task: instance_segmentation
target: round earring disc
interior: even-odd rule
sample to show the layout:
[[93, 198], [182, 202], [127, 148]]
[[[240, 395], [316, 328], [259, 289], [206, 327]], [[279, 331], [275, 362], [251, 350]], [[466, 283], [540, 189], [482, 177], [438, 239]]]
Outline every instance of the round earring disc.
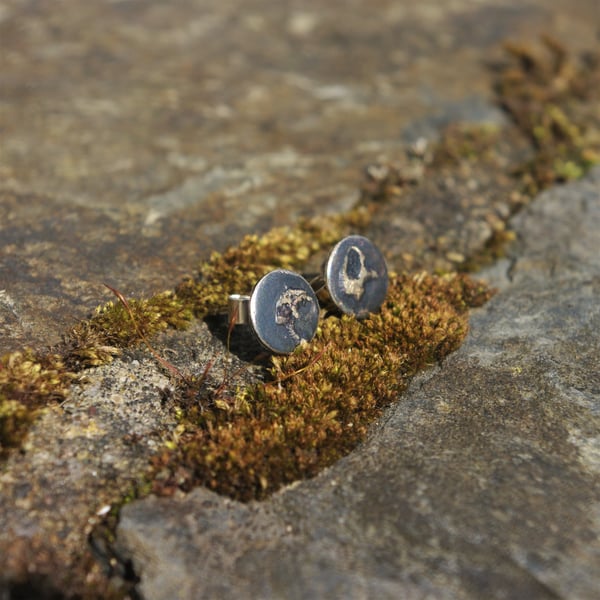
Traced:
[[259, 280], [252, 293], [250, 301], [250, 316], [254, 330], [261, 343], [271, 351], [282, 354], [291, 353], [303, 340], [310, 341], [316, 332], [319, 316], [319, 306], [317, 298], [309, 283], [298, 274], [282, 269], [277, 269], [269, 273]]
[[341, 240], [333, 249], [328, 259], [325, 271], [325, 279], [329, 293], [334, 303], [342, 312], [362, 318], [379, 309], [386, 297], [389, 282], [387, 266], [384, 257], [378, 248], [367, 238], [357, 235], [351, 235]]

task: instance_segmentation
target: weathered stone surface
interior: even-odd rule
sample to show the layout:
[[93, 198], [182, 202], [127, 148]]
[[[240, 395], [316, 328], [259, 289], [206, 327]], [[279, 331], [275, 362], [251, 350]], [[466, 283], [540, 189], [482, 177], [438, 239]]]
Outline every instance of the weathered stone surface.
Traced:
[[600, 169], [584, 181], [546, 192], [513, 221], [520, 238], [513, 259], [490, 273], [503, 288], [489, 304], [473, 313], [471, 332], [465, 344], [443, 364], [415, 380], [406, 396], [389, 410], [362, 447], [314, 480], [294, 485], [261, 504], [241, 505], [201, 489], [175, 499], [149, 498], [123, 508], [118, 534], [119, 550], [132, 559], [141, 580], [139, 588], [145, 598], [368, 598], [596, 598], [600, 583], [600, 381], [597, 368], [600, 358]]
[[[490, 72], [485, 64], [500, 41], [550, 30], [576, 48], [593, 44], [597, 20], [597, 0], [549, 1], [368, 2], [286, 3], [264, 0], [84, 3], [73, 0], [57, 3], [0, 1], [0, 351], [54, 344], [68, 327], [110, 296], [101, 284], [104, 280], [131, 297], [170, 288], [213, 250], [238, 241], [241, 234], [295, 221], [298, 216], [345, 209], [357, 199], [360, 169], [374, 160], [393, 160], [418, 136], [434, 138], [442, 126], [458, 120], [503, 124], [501, 113], [490, 103]], [[511, 525], [527, 512], [523, 537], [547, 517], [549, 532], [562, 518], [583, 528], [580, 507], [594, 496], [587, 470], [578, 482], [576, 455], [570, 463], [563, 452], [579, 443], [582, 456], [595, 460], [598, 432], [584, 439], [574, 415], [567, 441], [559, 445], [563, 407], [526, 405], [515, 448], [528, 445], [527, 435], [552, 435], [558, 456], [518, 450], [516, 475], [493, 453], [502, 448], [500, 432], [484, 429], [498, 408], [494, 401], [476, 406], [471, 435], [468, 409], [444, 412], [415, 397], [389, 416], [407, 437], [400, 440], [383, 424], [368, 445], [326, 475], [259, 506], [237, 506], [199, 490], [179, 502], [195, 515], [169, 539], [160, 516], [171, 519], [172, 505], [151, 499], [125, 514], [121, 546], [130, 548], [143, 577], [140, 589], [150, 596], [174, 589], [163, 568], [183, 576], [176, 590], [199, 583], [184, 576], [202, 565], [206, 595], [337, 593], [446, 597], [465, 590], [522, 582], [522, 590], [538, 590], [535, 578], [548, 579], [548, 556], [522, 557]], [[168, 401], [168, 381], [148, 353], [139, 350], [107, 367], [87, 371], [88, 384], [74, 386], [66, 404], [49, 408], [32, 429], [23, 448], [0, 467], [0, 595], [44, 593], [47, 597], [75, 592], [71, 582], [103, 577], [76, 564], [90, 558], [86, 537], [106, 507], [122, 499], [177, 423]], [[512, 205], [505, 192], [512, 184], [485, 170], [435, 177], [382, 209], [371, 231], [394, 267], [448, 268], [449, 255], [476, 253], [490, 237], [494, 218], [505, 219]], [[173, 333], [153, 342], [161, 353], [186, 371], [201, 372], [209, 361], [215, 361], [206, 385], [218, 386], [233, 373], [245, 380], [252, 374], [227, 364], [222, 344], [202, 324], [185, 333]], [[516, 476], [533, 480], [517, 492], [520, 503], [495, 505], [474, 524], [467, 509], [480, 498], [491, 505], [488, 471], [470, 462], [480, 452], [497, 468], [499, 503]], [[579, 347], [575, 328], [568, 355], [579, 352], [591, 365], [586, 372], [558, 362], [555, 348], [556, 382], [581, 388], [580, 401], [597, 379], [591, 347]], [[538, 264], [549, 251], [543, 230], [533, 237], [511, 274], [540, 280], [540, 294], [550, 296], [547, 273]], [[578, 277], [582, 266], [565, 258], [590, 249], [579, 229], [583, 203], [552, 247], [562, 265]], [[575, 565], [557, 560], [557, 566], [579, 568], [581, 596], [590, 582], [585, 566], [595, 548], [592, 542], [581, 550], [583, 559]], [[562, 476], [570, 490], [545, 512], [543, 490], [557, 491]], [[155, 578], [143, 556], [154, 557], [156, 543], [173, 550], [169, 566], [158, 553]], [[499, 421], [509, 438], [515, 431], [518, 405]], [[482, 340], [482, 355], [510, 363], [494, 343]], [[580, 307], [591, 292], [584, 286], [562, 296]], [[517, 544], [515, 554], [492, 551], [506, 541]], [[518, 383], [522, 362], [501, 381]], [[465, 366], [465, 380], [472, 386], [482, 380]], [[562, 594], [565, 579], [547, 586]], [[258, 568], [268, 570], [263, 583], [255, 577]], [[443, 382], [452, 361], [436, 376]], [[539, 482], [551, 470], [547, 489]], [[456, 511], [446, 511], [456, 493]], [[543, 226], [534, 219], [523, 230]], [[538, 339], [554, 340], [549, 330]], [[552, 227], [563, 227], [559, 213]], [[464, 471], [464, 482], [450, 478]], [[312, 550], [320, 560], [306, 560]]]
[[[66, 329], [107, 297], [101, 284], [105, 281], [129, 295], [152, 294], [172, 286], [212, 251], [236, 242], [243, 233], [294, 221], [299, 215], [344, 209], [356, 199], [358, 174], [365, 163], [394, 154], [407, 138], [437, 130], [440, 125], [463, 117], [487, 120], [490, 74], [484, 64], [498, 43], [507, 37], [534, 36], [545, 28], [583, 47], [594, 42], [597, 1], [569, 2], [567, 19], [562, 1], [507, 2], [462, 0], [453, 3], [380, 1], [367, 4], [346, 0], [302, 3], [267, 0], [189, 0], [168, 4], [158, 1], [44, 3], [2, 0], [0, 10], [0, 351], [55, 343]], [[415, 120], [433, 114], [434, 118], [415, 127]], [[405, 231], [423, 226], [409, 222]]]
[[[95, 581], [100, 597], [104, 578], [103, 570], [94, 560], [87, 540], [96, 525], [100, 524], [114, 505], [135, 494], [149, 465], [149, 457], [161, 449], [177, 425], [176, 411], [171, 400], [172, 383], [148, 352], [138, 349], [109, 365], [87, 370], [82, 381], [73, 385], [68, 399], [61, 405], [50, 405], [33, 426], [21, 450], [12, 454], [0, 470], [0, 598], [4, 587], [10, 590], [23, 583], [31, 596], [50, 597], [49, 588], [66, 595], [83, 593], [87, 573], [87, 594]], [[213, 388], [222, 384], [224, 376], [233, 385], [242, 385], [251, 378], [250, 370], [240, 367], [241, 363], [226, 352], [204, 323], [199, 323], [187, 331], [163, 334], [156, 342], [170, 362], [188, 376], [201, 374], [210, 359], [213, 368], [207, 373], [205, 385]]]

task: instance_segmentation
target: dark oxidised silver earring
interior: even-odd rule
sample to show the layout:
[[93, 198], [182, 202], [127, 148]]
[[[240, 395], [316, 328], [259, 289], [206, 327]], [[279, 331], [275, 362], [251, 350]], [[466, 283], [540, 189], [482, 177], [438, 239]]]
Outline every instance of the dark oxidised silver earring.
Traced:
[[236, 325], [246, 325], [250, 327], [261, 344], [270, 351], [280, 354], [289, 354], [303, 341], [309, 341], [313, 338], [317, 328], [319, 317], [319, 302], [310, 284], [299, 274], [284, 269], [277, 269], [270, 272], [260, 279], [250, 295], [232, 294], [228, 300], [230, 322]]
[[333, 248], [323, 268], [322, 274], [310, 282], [322, 304], [326, 307], [332, 304], [343, 313], [362, 318], [379, 309], [386, 297], [389, 279], [385, 259], [375, 244], [363, 236], [353, 235], [344, 238]]

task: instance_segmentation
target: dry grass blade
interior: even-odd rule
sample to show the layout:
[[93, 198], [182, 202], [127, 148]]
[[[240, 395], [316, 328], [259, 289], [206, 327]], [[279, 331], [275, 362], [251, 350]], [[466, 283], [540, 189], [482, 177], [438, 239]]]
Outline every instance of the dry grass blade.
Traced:
[[125, 296], [117, 289], [105, 283], [104, 286], [108, 288], [117, 298], [121, 303], [127, 312], [132, 322], [139, 337], [147, 347], [152, 355], [174, 378], [184, 382], [189, 382], [188, 378], [174, 365], [159, 355], [157, 351], [152, 346], [145, 335], [140, 329], [136, 318]]

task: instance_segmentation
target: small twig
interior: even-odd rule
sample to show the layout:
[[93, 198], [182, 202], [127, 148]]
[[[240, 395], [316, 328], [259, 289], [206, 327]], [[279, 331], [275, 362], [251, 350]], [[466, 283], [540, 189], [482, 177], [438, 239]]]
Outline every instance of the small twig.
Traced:
[[230, 341], [232, 333], [238, 318], [239, 310], [239, 305], [240, 304], [236, 303], [233, 313], [232, 313], [228, 327], [227, 338], [226, 342], [227, 352], [231, 354], [230, 347]]
[[214, 364], [215, 360], [213, 357], [207, 364], [198, 382], [198, 387], [202, 386], [208, 377], [208, 375]]
[[270, 386], [274, 384], [280, 384], [285, 381], [302, 373], [311, 367], [318, 362], [329, 347], [331, 343], [328, 343], [323, 349], [304, 366], [296, 370], [291, 373], [284, 376], [276, 379], [270, 382], [265, 383], [265, 387]]

